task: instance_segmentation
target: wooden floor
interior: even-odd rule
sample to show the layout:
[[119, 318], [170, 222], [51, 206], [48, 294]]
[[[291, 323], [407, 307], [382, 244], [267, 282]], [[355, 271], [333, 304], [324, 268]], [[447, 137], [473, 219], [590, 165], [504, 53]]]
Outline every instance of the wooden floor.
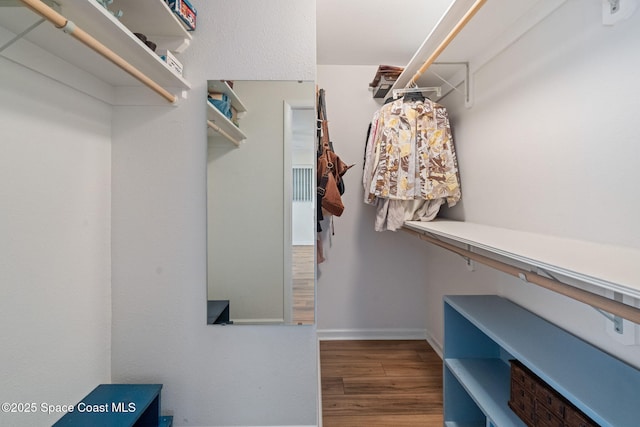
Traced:
[[442, 392], [442, 362], [440, 358], [425, 341], [320, 341], [320, 350], [323, 427], [382, 427], [443, 426]]
[[307, 246], [299, 246], [292, 246], [292, 271], [293, 293], [293, 306], [292, 323], [297, 324], [314, 324], [315, 292], [314, 270], [315, 272], [314, 256], [315, 246], [311, 245]]

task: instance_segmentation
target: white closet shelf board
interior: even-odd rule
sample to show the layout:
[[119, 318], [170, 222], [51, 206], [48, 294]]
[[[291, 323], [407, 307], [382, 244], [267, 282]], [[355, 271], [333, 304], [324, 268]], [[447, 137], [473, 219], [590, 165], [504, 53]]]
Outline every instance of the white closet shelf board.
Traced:
[[[488, 0], [436, 59], [438, 63], [448, 62], [469, 63], [471, 74], [503, 50], [565, 2], [567, 0]], [[475, 2], [475, 0], [454, 0], [447, 11], [414, 55], [392, 89], [404, 88], [425, 62], [446, 38]], [[442, 86], [445, 94], [450, 87], [428, 70], [433, 70], [456, 85], [461, 83], [464, 76], [464, 69], [459, 65], [441, 65], [435, 64], [430, 67], [417, 82], [419, 86]]]
[[[235, 141], [240, 142], [246, 139], [247, 137], [240, 129], [217, 109], [211, 103], [207, 102], [207, 120], [214, 122], [221, 130], [233, 138]], [[208, 136], [215, 136], [219, 133], [208, 127]], [[224, 134], [220, 133], [222, 136], [226, 136]]]
[[621, 293], [636, 298], [640, 298], [640, 250], [632, 248], [615, 246], [508, 229], [467, 222], [438, 219], [430, 222], [411, 221], [405, 222], [405, 227], [414, 231], [444, 238], [539, 268], [547, 272], [559, 274], [599, 288]]
[[208, 80], [208, 92], [213, 92], [224, 93], [228, 96], [231, 101], [231, 105], [236, 109], [238, 113], [246, 112], [247, 110], [245, 106], [241, 101], [233, 90], [226, 82], [218, 80]]
[[[123, 16], [119, 19], [123, 24], [133, 32], [144, 34], [150, 40], [156, 42], [158, 38], [167, 39], [174, 39], [176, 44], [180, 44], [186, 47], [192, 39], [191, 33], [187, 31], [178, 18], [169, 8], [167, 4], [164, 0], [114, 0], [109, 9], [113, 11], [124, 10]], [[181, 48], [170, 49], [181, 53]]]
[[[169, 90], [178, 91], [190, 89], [190, 84], [181, 76], [176, 73], [117, 19], [94, 0], [56, 0], [60, 5], [60, 13], [161, 86]], [[30, 60], [20, 51], [26, 47], [41, 49], [86, 72], [112, 87], [144, 87], [142, 83], [71, 36], [56, 28], [46, 20], [1, 54], [64, 83], [74, 87], [74, 81], [61, 72], [57, 75], [49, 68], [38, 63], [37, 59]], [[0, 10], [0, 25], [15, 34], [19, 34], [42, 18], [25, 7], [4, 6]], [[151, 9], [163, 7], [167, 15], [172, 12], [163, 5], [162, 0], [142, 0], [144, 4]]]

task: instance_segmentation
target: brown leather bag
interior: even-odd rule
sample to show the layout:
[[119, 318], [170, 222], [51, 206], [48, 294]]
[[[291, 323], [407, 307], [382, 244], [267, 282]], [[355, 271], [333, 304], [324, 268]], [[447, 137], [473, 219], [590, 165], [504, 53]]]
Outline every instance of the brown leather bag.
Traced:
[[330, 215], [340, 216], [344, 210], [344, 206], [341, 198], [340, 183], [344, 174], [353, 165], [349, 166], [341, 160], [337, 154], [331, 149], [331, 145], [328, 138], [328, 129], [327, 120], [322, 120], [322, 136], [321, 141], [322, 153], [318, 158], [317, 168], [318, 190], [318, 196], [321, 201], [321, 207]]
[[341, 196], [333, 173], [327, 173], [322, 178], [322, 180], [326, 180], [324, 191], [321, 204], [324, 211], [330, 215], [341, 216], [344, 210], [344, 205], [341, 199]]

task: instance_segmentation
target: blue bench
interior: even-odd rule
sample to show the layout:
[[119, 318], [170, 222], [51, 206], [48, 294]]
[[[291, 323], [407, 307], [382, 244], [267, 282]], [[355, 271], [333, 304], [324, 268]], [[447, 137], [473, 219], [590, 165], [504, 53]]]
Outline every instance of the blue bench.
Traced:
[[57, 427], [84, 427], [88, 426], [97, 427], [171, 427], [173, 417], [160, 415], [160, 394], [163, 384], [101, 384], [73, 407], [73, 411], [68, 412], [52, 426]]

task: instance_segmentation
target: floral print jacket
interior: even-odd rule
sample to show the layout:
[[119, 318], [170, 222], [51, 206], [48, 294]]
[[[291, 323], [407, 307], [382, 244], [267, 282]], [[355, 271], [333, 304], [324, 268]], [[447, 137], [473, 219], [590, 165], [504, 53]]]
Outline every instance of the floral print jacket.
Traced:
[[365, 189], [365, 202], [375, 205], [376, 199], [405, 200], [419, 199], [428, 200], [445, 198], [449, 206], [453, 206], [460, 200], [461, 194], [457, 163], [447, 112], [444, 107], [429, 100], [406, 101], [401, 98], [381, 107], [374, 117], [367, 146], [363, 182]]

